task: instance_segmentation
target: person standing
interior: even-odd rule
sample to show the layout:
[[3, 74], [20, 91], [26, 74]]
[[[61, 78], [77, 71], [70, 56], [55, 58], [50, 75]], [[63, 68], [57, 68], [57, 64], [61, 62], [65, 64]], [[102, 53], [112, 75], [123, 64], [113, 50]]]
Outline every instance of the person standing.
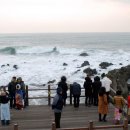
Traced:
[[25, 84], [21, 77], [18, 77], [17, 80], [17, 85], [18, 83], [21, 87], [21, 88], [23, 95], [24, 107], [26, 107], [26, 98], [25, 100], [26, 95]]
[[70, 88], [74, 98], [74, 107], [79, 107], [80, 98], [81, 92], [81, 88], [80, 84], [79, 84], [76, 82], [74, 82], [71, 86], [70, 84]]
[[11, 110], [13, 108], [15, 108], [16, 103], [15, 99], [16, 85], [17, 84], [16, 77], [12, 77], [12, 79], [10, 83], [8, 85], [8, 90], [10, 98], [10, 106]]
[[123, 93], [119, 90], [116, 91], [116, 96], [114, 96], [115, 112], [114, 110], [115, 124], [119, 124], [122, 114], [122, 110], [125, 103], [123, 96], [120, 94]]
[[101, 87], [101, 84], [100, 77], [96, 76], [95, 78], [94, 76], [94, 82], [92, 84], [93, 94], [93, 98], [94, 106], [98, 106], [98, 94]]
[[[106, 118], [108, 111], [108, 103], [107, 98], [106, 91], [104, 87], [101, 87], [99, 91], [98, 98], [98, 109], [99, 117], [99, 121], [103, 121], [106, 122], [107, 121]], [[103, 119], [102, 117], [103, 114]]]
[[59, 85], [57, 86], [62, 88], [62, 95], [64, 102], [64, 107], [66, 105], [67, 93], [68, 87], [66, 82], [66, 78], [67, 77], [63, 76], [62, 75], [61, 80], [58, 84]]
[[86, 105], [90, 106], [92, 103], [92, 81], [90, 77], [88, 75], [85, 79], [84, 85], [83, 85], [85, 89], [85, 98], [86, 96], [85, 101], [85, 105], [88, 106]]
[[4, 87], [2, 85], [2, 88], [0, 94], [0, 99], [1, 103], [0, 108], [1, 112], [0, 116], [1, 114], [1, 124], [4, 125], [9, 125], [10, 123], [10, 111], [8, 102], [9, 100], [9, 96]]
[[54, 110], [54, 114], [55, 118], [56, 128], [60, 128], [60, 124], [61, 114], [63, 107], [63, 101], [62, 92], [62, 88], [60, 87], [57, 88], [57, 93], [54, 98], [53, 101], [52, 106], [52, 110]]
[[112, 81], [109, 79], [108, 74], [107, 76], [104, 72], [101, 76], [102, 78], [102, 82], [101, 80], [102, 84], [102, 87], [105, 87], [108, 100], [109, 103], [109, 95], [111, 84], [112, 86]]

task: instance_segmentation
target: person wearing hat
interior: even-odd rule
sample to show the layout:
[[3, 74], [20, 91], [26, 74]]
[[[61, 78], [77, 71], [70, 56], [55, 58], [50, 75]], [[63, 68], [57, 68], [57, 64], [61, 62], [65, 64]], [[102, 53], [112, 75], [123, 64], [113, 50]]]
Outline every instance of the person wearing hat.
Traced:
[[61, 114], [63, 107], [63, 101], [62, 92], [62, 88], [60, 87], [57, 88], [57, 93], [54, 98], [53, 101], [52, 106], [52, 110], [54, 110], [54, 114], [55, 118], [56, 128], [60, 128], [60, 124]]
[[122, 114], [122, 110], [125, 103], [123, 96], [121, 95], [122, 91], [118, 90], [116, 92], [116, 96], [114, 96], [115, 112], [114, 110], [115, 124], [119, 124], [120, 122], [120, 121]]
[[23, 109], [23, 92], [22, 92], [20, 84], [17, 84], [16, 87], [16, 96], [15, 94], [16, 102], [16, 109], [21, 110]]
[[2, 88], [0, 92], [0, 97], [1, 105], [0, 106], [1, 112], [0, 116], [1, 114], [1, 125], [9, 125], [10, 123], [10, 111], [8, 101], [9, 101], [9, 97], [8, 93], [7, 93], [5, 88], [2, 86]]

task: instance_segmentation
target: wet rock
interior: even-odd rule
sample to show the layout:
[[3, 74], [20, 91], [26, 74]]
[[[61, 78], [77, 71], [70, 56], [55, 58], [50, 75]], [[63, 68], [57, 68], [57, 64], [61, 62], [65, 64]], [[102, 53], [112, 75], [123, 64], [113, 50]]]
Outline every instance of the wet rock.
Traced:
[[111, 71], [109, 71], [107, 75], [109, 76], [112, 81], [112, 88], [115, 90], [120, 89], [123, 93], [123, 94], [125, 97], [128, 93], [127, 80], [130, 79], [130, 65], [129, 65], [125, 67], [121, 67], [120, 69], [115, 69]]
[[3, 67], [5, 67], [5, 65], [1, 65], [1, 69]]
[[88, 61], [83, 61], [85, 62], [81, 64], [81, 68], [82, 67], [89, 65], [90, 65]]
[[97, 70], [95, 69], [91, 69], [90, 67], [85, 69], [84, 68], [83, 72], [90, 75], [93, 75], [97, 74]]
[[67, 63], [63, 63], [63, 66], [67, 66], [68, 64]]
[[18, 69], [18, 66], [17, 65], [13, 65], [13, 68]]
[[86, 53], [82, 53], [78, 56], [90, 56]]
[[110, 66], [113, 65], [112, 63], [104, 62], [100, 63], [99, 66], [103, 69], [108, 69], [106, 68]]

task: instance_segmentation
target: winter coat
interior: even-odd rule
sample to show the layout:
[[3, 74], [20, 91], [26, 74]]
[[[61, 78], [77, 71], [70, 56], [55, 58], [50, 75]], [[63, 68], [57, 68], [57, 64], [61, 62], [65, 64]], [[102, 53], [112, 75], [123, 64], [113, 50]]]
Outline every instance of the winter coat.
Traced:
[[91, 96], [92, 94], [92, 80], [90, 78], [86, 78], [86, 81], [84, 83], [85, 92], [85, 96]]
[[71, 91], [73, 95], [79, 95], [80, 97], [81, 93], [81, 88], [80, 84], [79, 84], [75, 82], [71, 85]]
[[62, 95], [65, 100], [67, 97], [67, 93], [68, 87], [66, 82], [61, 81], [61, 82], [58, 83], [58, 87], [61, 87], [62, 89]]
[[98, 112], [101, 114], [107, 114], [108, 112], [108, 106], [107, 95], [105, 93], [103, 96], [99, 96], [98, 94]]
[[127, 99], [128, 104], [128, 108], [130, 108], [130, 94]]
[[93, 93], [94, 96], [98, 97], [98, 94], [101, 87], [101, 82], [99, 81], [94, 81], [92, 85]]
[[53, 108], [54, 112], [58, 113], [62, 112], [63, 106], [63, 100], [62, 95], [61, 95], [57, 93], [54, 98], [53, 101], [52, 106], [52, 110]]
[[8, 85], [9, 96], [10, 95], [14, 95], [16, 91], [16, 84], [18, 83], [14, 82], [10, 82]]
[[125, 99], [121, 96], [114, 96], [114, 103], [116, 108], [122, 109], [125, 103], [124, 100]]

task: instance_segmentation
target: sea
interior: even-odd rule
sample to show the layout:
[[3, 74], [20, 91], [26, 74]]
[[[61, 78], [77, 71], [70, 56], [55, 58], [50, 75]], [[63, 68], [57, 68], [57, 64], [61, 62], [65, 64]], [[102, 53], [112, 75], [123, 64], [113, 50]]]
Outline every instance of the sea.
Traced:
[[[76, 82], [80, 83], [83, 88], [83, 84], [86, 74], [82, 71], [87, 68], [95, 69], [97, 70], [97, 74], [99, 77], [102, 73], [106, 73], [111, 70], [120, 68], [124, 66], [130, 65], [130, 33], [121, 33], [27, 33], [29, 34], [24, 33], [20, 34], [0, 34], [0, 86], [6, 86], [10, 82], [12, 77], [14, 76], [18, 77], [22, 77], [23, 81], [31, 88], [47, 88], [48, 82], [51, 81], [56, 81], [51, 84], [51, 88], [56, 88], [58, 83], [63, 75], [67, 77], [67, 83], [70, 84], [76, 81]], [[38, 92], [30, 92], [29, 95], [32, 96], [47, 96], [47, 91], [42, 91]], [[104, 69], [103, 69], [98, 65], [102, 62], [106, 62], [114, 64]], [[81, 64], [85, 61], [88, 61], [90, 65], [85, 66], [81, 68]], [[31, 100], [31, 104], [40, 104], [42, 101]], [[87, 53], [89, 56], [79, 56], [83, 53]], [[92, 78], [96, 76], [95, 74]]]

